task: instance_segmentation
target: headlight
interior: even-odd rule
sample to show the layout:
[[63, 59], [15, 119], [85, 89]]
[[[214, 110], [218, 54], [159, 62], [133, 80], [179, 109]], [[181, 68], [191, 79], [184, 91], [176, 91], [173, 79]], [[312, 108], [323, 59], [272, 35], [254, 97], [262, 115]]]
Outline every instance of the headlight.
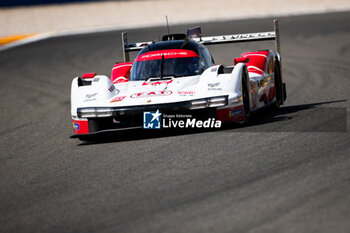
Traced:
[[113, 112], [111, 108], [84, 108], [82, 109], [78, 109], [78, 117], [85, 118], [103, 117], [109, 117], [113, 116]]
[[227, 98], [225, 97], [215, 97], [217, 98], [213, 98], [209, 99], [209, 107], [214, 107], [223, 106], [227, 104]]
[[78, 111], [78, 117], [87, 118], [96, 117], [96, 112], [95, 108], [86, 108], [84, 109], [80, 109], [82, 110]]
[[227, 105], [227, 97], [225, 96], [222, 96], [218, 97], [208, 98], [204, 99], [191, 101], [191, 105], [190, 109], [198, 109], [210, 107], [217, 107]]
[[191, 107], [189, 108], [193, 109], [196, 109], [205, 108], [207, 104], [206, 100], [196, 100], [191, 102]]

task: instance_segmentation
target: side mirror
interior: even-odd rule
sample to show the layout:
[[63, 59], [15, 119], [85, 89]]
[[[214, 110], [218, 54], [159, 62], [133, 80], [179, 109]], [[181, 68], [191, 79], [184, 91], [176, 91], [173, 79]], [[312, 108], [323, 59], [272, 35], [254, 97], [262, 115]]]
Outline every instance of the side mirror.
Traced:
[[248, 63], [249, 61], [249, 57], [241, 57], [239, 58], [235, 58], [234, 61], [234, 65], [238, 64], [239, 63]]

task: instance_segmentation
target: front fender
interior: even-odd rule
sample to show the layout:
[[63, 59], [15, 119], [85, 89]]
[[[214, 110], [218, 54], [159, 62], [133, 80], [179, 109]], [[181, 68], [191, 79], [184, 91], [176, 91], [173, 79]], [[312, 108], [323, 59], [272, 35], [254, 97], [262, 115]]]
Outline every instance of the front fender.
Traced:
[[78, 115], [76, 111], [78, 107], [87, 107], [95, 105], [101, 101], [105, 101], [106, 99], [111, 98], [119, 92], [119, 90], [115, 88], [114, 84], [110, 80], [107, 76], [103, 75], [97, 75], [92, 79], [88, 80], [89, 83], [86, 85], [79, 85], [81, 82], [81, 78], [77, 77], [73, 79], [71, 89], [71, 113], [73, 117]]

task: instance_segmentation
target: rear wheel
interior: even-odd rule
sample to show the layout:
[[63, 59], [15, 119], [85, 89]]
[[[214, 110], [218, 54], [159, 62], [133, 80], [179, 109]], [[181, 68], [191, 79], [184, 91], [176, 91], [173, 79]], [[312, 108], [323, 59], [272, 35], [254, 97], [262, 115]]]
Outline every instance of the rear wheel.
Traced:
[[245, 121], [248, 121], [250, 114], [250, 98], [248, 84], [248, 73], [246, 69], [247, 68], [245, 68], [242, 73], [242, 97], [244, 112]]
[[279, 106], [283, 104], [283, 90], [281, 78], [280, 65], [278, 60], [276, 58], [274, 65], [274, 77], [275, 91], [276, 99], [275, 106], [277, 109], [281, 107]]

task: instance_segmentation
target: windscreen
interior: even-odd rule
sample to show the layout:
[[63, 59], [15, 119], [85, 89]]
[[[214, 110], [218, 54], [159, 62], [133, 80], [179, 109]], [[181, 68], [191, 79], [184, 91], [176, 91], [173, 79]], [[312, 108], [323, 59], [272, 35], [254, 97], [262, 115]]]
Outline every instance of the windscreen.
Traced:
[[199, 75], [207, 68], [204, 64], [206, 63], [200, 61], [200, 58], [196, 52], [190, 50], [176, 49], [170, 50], [161, 50], [149, 52], [142, 54], [138, 56], [133, 65], [130, 79], [131, 81], [146, 80], [150, 78], [165, 77], [171, 76], [176, 77], [181, 77], [188, 76]]

